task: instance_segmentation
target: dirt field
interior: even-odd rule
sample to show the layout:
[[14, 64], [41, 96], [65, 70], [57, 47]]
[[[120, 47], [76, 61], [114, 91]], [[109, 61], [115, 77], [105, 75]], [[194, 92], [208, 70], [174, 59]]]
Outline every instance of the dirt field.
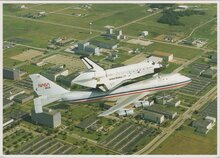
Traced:
[[123, 62], [124, 65], [134, 64], [142, 61], [146, 58], [146, 54], [141, 54], [143, 53], [139, 54]]
[[45, 63], [49, 63], [58, 65], [62, 65], [65, 64], [67, 68], [67, 70], [68, 68], [70, 72], [74, 72], [79, 70], [79, 71], [84, 69], [84, 67], [83, 62], [79, 59], [75, 57], [60, 55], [61, 54], [56, 54], [44, 59], [43, 62]]
[[16, 60], [21, 61], [30, 61], [32, 58], [43, 55], [43, 52], [31, 49], [26, 51], [25, 51], [22, 53], [18, 55], [12, 57], [10, 58]]
[[142, 46], [147, 46], [153, 43], [154, 42], [139, 40], [141, 39], [132, 39], [125, 42], [127, 42], [128, 43], [135, 44], [144, 45]]

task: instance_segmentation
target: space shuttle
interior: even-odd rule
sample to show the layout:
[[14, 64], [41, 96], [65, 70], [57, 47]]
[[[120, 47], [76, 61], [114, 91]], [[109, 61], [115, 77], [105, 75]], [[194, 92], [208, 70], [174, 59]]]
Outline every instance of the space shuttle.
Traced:
[[86, 57], [81, 57], [82, 62], [83, 62], [88, 69], [87, 71], [83, 72], [78, 76], [74, 79], [72, 80], [72, 84], [77, 84], [82, 86], [96, 89], [98, 88], [102, 90], [103, 91], [108, 91], [113, 90], [123, 84], [133, 79], [150, 74], [155, 73], [155, 71], [163, 67], [162, 66], [162, 65], [153, 61], [147, 60], [147, 59], [139, 63], [110, 69], [105, 70], [100, 66], [88, 58]]

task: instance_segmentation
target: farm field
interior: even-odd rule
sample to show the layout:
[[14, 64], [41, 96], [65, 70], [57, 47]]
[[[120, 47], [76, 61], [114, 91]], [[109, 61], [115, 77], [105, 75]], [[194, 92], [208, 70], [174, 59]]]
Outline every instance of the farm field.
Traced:
[[193, 128], [187, 126], [183, 126], [183, 129], [180, 130], [175, 132], [163, 143], [155, 150], [150, 154], [158, 154], [156, 155], [165, 154], [173, 154], [177, 155], [182, 154], [188, 155], [201, 154], [216, 154], [217, 150], [216, 146], [217, 142], [217, 138], [216, 140], [217, 134], [217, 129], [216, 127], [207, 134], [206, 136], [200, 135], [199, 134], [195, 132]]

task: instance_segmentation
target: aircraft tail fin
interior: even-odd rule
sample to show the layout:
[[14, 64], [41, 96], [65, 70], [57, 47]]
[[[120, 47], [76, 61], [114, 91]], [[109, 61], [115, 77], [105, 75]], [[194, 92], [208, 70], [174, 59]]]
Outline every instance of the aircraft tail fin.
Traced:
[[34, 99], [34, 105], [35, 111], [36, 113], [40, 113], [43, 112], [42, 106], [43, 108], [43, 106], [51, 103], [61, 99], [60, 96], [60, 94], [63, 94], [69, 92], [69, 91], [60, 86], [46, 78], [39, 74], [33, 74], [29, 76], [33, 82], [33, 88], [35, 92], [36, 92], [39, 97]]
[[30, 77], [33, 82], [33, 87], [34, 91], [38, 94], [38, 96], [50, 95], [54, 95], [61, 94], [69, 92], [69, 91], [60, 86], [46, 78], [39, 74], [34, 74], [30, 75]]
[[88, 69], [96, 71], [104, 71], [104, 69], [100, 66], [90, 59], [86, 57], [80, 57], [80, 58]]

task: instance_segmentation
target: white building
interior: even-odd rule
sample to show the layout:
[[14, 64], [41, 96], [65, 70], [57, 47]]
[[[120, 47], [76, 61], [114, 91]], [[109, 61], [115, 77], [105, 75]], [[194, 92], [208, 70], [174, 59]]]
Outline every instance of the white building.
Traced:
[[141, 34], [141, 36], [145, 37], [148, 36], [149, 32], [148, 34], [148, 31], [142, 31]]
[[210, 116], [206, 116], [205, 119], [208, 120], [212, 121], [214, 124], [216, 122], [216, 118]]

